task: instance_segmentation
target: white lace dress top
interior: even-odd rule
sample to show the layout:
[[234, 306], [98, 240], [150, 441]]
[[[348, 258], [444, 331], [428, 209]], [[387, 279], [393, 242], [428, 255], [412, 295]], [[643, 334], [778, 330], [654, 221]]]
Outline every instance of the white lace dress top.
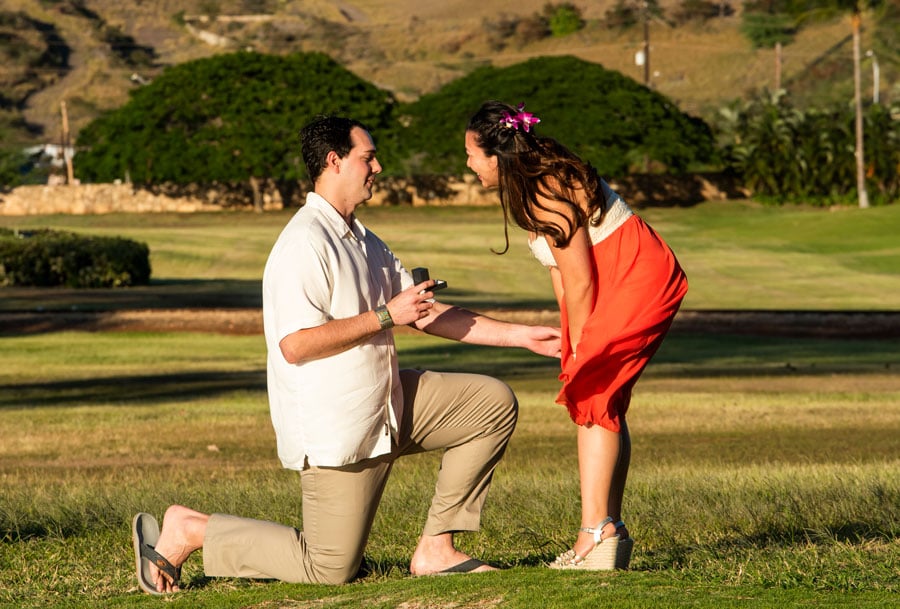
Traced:
[[[605, 181], [601, 180], [601, 186], [606, 199], [607, 213], [600, 225], [596, 226], [589, 222], [589, 235], [593, 246], [599, 243], [608, 237], [634, 214], [631, 209], [617, 193], [613, 191]], [[553, 267], [557, 266], [549, 245], [543, 236], [538, 235], [536, 239], [529, 239], [529, 246], [533, 256], [546, 267]]]

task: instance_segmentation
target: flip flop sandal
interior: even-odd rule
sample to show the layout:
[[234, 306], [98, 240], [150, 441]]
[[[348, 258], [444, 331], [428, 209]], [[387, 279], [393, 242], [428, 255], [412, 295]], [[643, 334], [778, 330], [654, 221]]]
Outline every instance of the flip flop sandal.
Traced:
[[469, 558], [469, 559], [441, 571], [436, 574], [440, 575], [444, 575], [466, 573], [470, 573], [480, 567], [487, 565], [487, 563], [475, 558]]
[[137, 513], [134, 518], [132, 524], [132, 536], [136, 565], [136, 573], [139, 586], [144, 592], [155, 595], [166, 594], [157, 589], [150, 570], [151, 563], [168, 577], [177, 586], [180, 580], [181, 568], [173, 566], [170, 561], [156, 551], [155, 547], [160, 535], [160, 531], [158, 523], [152, 515], [145, 513]]

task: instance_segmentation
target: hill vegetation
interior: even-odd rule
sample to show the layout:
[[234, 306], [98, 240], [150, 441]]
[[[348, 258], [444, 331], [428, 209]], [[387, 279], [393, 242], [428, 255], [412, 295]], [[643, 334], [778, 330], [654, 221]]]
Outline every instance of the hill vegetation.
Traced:
[[[637, 170], [681, 171], [702, 166], [713, 158], [710, 132], [717, 132], [729, 168], [764, 172], [750, 179], [775, 197], [846, 197], [853, 192], [852, 179], [832, 188], [833, 177], [854, 172], [848, 163], [855, 145], [841, 118], [826, 125], [831, 133], [820, 143], [814, 113], [842, 118], [851, 95], [845, 75], [854, 64], [848, 57], [848, 7], [870, 8], [871, 32], [864, 29], [873, 67], [880, 54], [887, 84], [896, 71], [900, 21], [896, 4], [878, 0], [829, 0], [746, 2], [739, 17], [728, 1], [680, 0], [674, 6], [621, 0], [592, 13], [570, 2], [548, 2], [531, 9], [530, 2], [481, 6], [463, 18], [449, 9], [469, 8], [469, 0], [408, 5], [405, 1], [343, 3], [205, 0], [194, 7], [202, 12], [174, 11], [165, 23], [165, 32], [189, 37], [191, 44], [176, 46], [153, 17], [175, 8], [171, 2], [143, 0], [124, 22], [118, 8], [97, 0], [12, 0], [11, 10], [0, 13], [0, 51], [13, 60], [0, 89], [5, 116], [0, 117], [0, 185], [22, 183], [22, 142], [46, 135], [44, 124], [29, 120], [46, 101], [61, 108], [60, 144], [69, 145], [76, 137], [88, 165], [77, 172], [89, 180], [132, 179], [147, 184], [247, 180], [258, 202], [260, 178], [295, 184], [302, 171], [288, 142], [310, 114], [305, 111], [330, 104], [325, 100], [299, 100], [313, 89], [295, 90], [316, 79], [288, 74], [269, 57], [289, 63], [327, 51], [330, 72], [340, 81], [382, 97], [384, 108], [376, 124], [385, 158], [397, 151], [396, 171], [409, 175], [458, 173], [463, 167], [455, 135], [467, 116], [484, 98], [537, 101], [551, 131], [608, 174]], [[749, 134], [763, 145], [743, 146], [749, 135], [733, 127], [752, 123], [733, 116], [734, 108], [768, 98], [766, 82], [745, 69], [715, 67], [708, 87], [687, 69], [680, 74], [690, 87], [682, 90], [667, 78], [666, 61], [684, 62], [692, 45], [712, 32], [730, 35], [728, 52], [723, 41], [717, 56], [735, 52], [739, 40], [758, 58], [769, 44], [795, 49], [804, 37], [818, 45], [816, 58], [803, 72], [791, 73], [783, 50], [777, 51], [776, 86], [800, 118], [777, 116], [778, 134]], [[883, 98], [889, 109], [865, 120], [887, 144], [875, 141], [879, 157], [864, 169], [882, 199], [897, 192], [897, 93], [889, 89]], [[602, 62], [593, 58], [601, 41], [617, 34], [620, 44], [643, 31], [636, 56], [643, 65], [643, 86], [625, 69], [609, 69], [617, 55], [605, 47]], [[325, 96], [353, 101], [329, 105], [366, 118], [372, 108], [358, 109], [355, 94], [324, 83]], [[169, 75], [184, 65], [220, 66], [214, 74], [199, 73], [172, 87]], [[183, 58], [202, 49], [206, 56], [241, 57], [204, 65]], [[786, 177], [769, 170], [786, 154], [794, 165]], [[115, 87], [111, 77], [129, 70], [131, 91]], [[735, 77], [750, 78], [742, 92], [728, 88]], [[768, 157], [771, 139], [792, 143]], [[672, 53], [659, 57], [667, 38], [677, 42]], [[821, 159], [838, 161], [834, 171], [822, 171]], [[79, 83], [84, 84], [68, 94], [58, 89]], [[424, 65], [434, 78], [429, 80], [416, 70]], [[83, 81], [88, 64], [94, 67], [88, 82]], [[797, 145], [791, 137], [812, 134]], [[881, 89], [873, 87], [873, 109]], [[40, 172], [23, 175], [42, 181]], [[89, 63], [80, 48], [91, 49]], [[750, 19], [761, 14], [779, 18]], [[272, 150], [258, 150], [266, 141]]]
[[[489, 3], [466, 0], [344, 0], [140, 0], [125, 3], [112, 0], [5, 0], [0, 11], [0, 136], [4, 143], [31, 144], [58, 142], [62, 129], [60, 102], [66, 100], [72, 137], [101, 113], [126, 103], [128, 92], [157, 77], [165, 67], [221, 53], [252, 49], [266, 53], [324, 52], [357, 75], [405, 101], [414, 100], [482, 66], [506, 66], [538, 56], [572, 55], [643, 82], [644, 67], [635, 65], [635, 54], [644, 48], [643, 29], [636, 20], [633, 0], [606, 0], [574, 4], [581, 28], [555, 31], [544, 13], [548, 0], [501, 0]], [[658, 16], [649, 23], [649, 84], [688, 113], [710, 120], [724, 103], [775, 87], [774, 53], [771, 48], [755, 48], [741, 32], [743, 4], [738, 1], [660, 0]], [[849, 99], [852, 70], [847, 18], [839, 15], [825, 21], [804, 24], [783, 51], [782, 82], [802, 107], [808, 100]], [[865, 14], [862, 49], [873, 49], [880, 63], [882, 98], [887, 102], [898, 73], [898, 31], [900, 20], [885, 14]]]
[[[283, 189], [282, 200], [291, 200], [290, 186], [306, 175], [297, 142], [297, 128], [319, 113], [351, 114], [376, 132], [389, 131], [394, 103], [392, 96], [349, 72], [324, 54], [314, 53], [279, 56], [240, 52], [184, 63], [167, 70], [153, 83], [134, 92], [130, 101], [123, 107], [96, 120], [80, 133], [78, 143], [82, 151], [76, 157], [80, 177], [86, 181], [105, 182], [122, 179], [144, 184], [249, 181], [258, 200], [260, 182], [272, 178]], [[384, 148], [385, 161], [392, 156], [388, 147]]]
[[626, 173], [636, 168], [645, 168], [651, 162], [670, 171], [679, 172], [710, 161], [713, 156], [712, 134], [707, 124], [680, 111], [670, 99], [616, 72], [571, 56], [534, 58], [505, 68], [484, 66], [403, 108], [405, 126], [399, 139], [420, 155], [415, 161], [415, 171], [427, 173], [460, 173], [465, 171], [465, 160], [461, 145], [461, 130], [484, 100], [494, 98], [514, 105], [527, 99], [528, 109], [541, 116], [540, 133], [556, 138], [593, 163], [606, 175]]
[[[417, 101], [400, 105], [390, 93], [362, 80], [320, 53], [279, 56], [239, 52], [181, 64], [164, 72], [157, 80], [135, 92], [127, 105], [91, 123], [79, 136], [76, 163], [80, 179], [101, 183], [123, 178], [142, 184], [250, 181], [251, 185], [270, 178], [282, 186], [281, 200], [290, 200], [289, 185], [306, 176], [298, 153], [297, 129], [318, 114], [348, 114], [364, 122], [375, 134], [385, 175], [457, 175], [466, 171], [462, 134], [468, 118], [485, 99], [528, 100], [543, 116], [541, 131], [561, 139], [608, 174], [622, 174], [638, 163], [650, 162], [674, 172], [711, 160], [714, 142], [708, 125], [679, 111], [669, 99], [615, 72], [572, 57], [537, 58], [505, 68], [484, 67]], [[567, 82], [574, 77], [583, 85], [583, 94], [572, 91]]]

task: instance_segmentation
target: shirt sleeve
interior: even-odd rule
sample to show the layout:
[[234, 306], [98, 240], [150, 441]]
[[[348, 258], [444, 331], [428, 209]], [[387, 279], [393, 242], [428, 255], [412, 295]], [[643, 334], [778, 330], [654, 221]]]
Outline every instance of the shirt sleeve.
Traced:
[[298, 330], [319, 326], [330, 320], [329, 307], [332, 280], [324, 257], [313, 247], [309, 240], [298, 240], [286, 244], [274, 254], [266, 280], [265, 296], [269, 299], [274, 316], [275, 334], [278, 341]]

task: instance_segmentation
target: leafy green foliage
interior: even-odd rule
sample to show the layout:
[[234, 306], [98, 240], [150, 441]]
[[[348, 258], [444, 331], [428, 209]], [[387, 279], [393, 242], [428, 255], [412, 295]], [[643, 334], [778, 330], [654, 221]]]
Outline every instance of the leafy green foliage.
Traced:
[[147, 285], [150, 275], [149, 248], [144, 244], [126, 238], [86, 236], [68, 232], [45, 229], [34, 231], [16, 231], [0, 228], [0, 286], [63, 286], [81, 288], [121, 287], [135, 285]]
[[681, 0], [674, 12], [673, 17], [673, 22], [679, 25], [691, 22], [705, 22], [713, 18], [730, 16], [734, 14], [734, 10], [730, 3], [726, 0]]
[[742, 19], [741, 30], [755, 48], [770, 48], [780, 44], [788, 44], [793, 41], [798, 29], [795, 20], [787, 14], [776, 14], [745, 12]]
[[616, 0], [612, 8], [607, 10], [604, 17], [607, 26], [623, 30], [631, 28], [642, 22], [646, 18], [665, 20], [664, 11], [657, 0]]
[[[817, 200], [824, 203], [843, 200], [856, 192], [854, 111], [848, 104], [839, 104], [830, 108], [803, 110], [795, 108], [784, 92], [757, 99], [723, 111], [726, 158], [731, 167], [742, 175], [746, 185], [756, 194], [786, 200]], [[867, 189], [877, 198], [892, 200], [900, 193], [900, 178], [896, 172], [900, 162], [900, 126], [891, 117], [891, 110], [879, 105], [872, 105], [866, 110], [864, 127], [867, 174]]]
[[553, 36], [558, 37], [566, 36], [576, 32], [583, 28], [585, 24], [581, 9], [573, 3], [565, 2], [557, 4], [549, 3], [544, 7], [544, 12], [551, 32]]
[[605, 175], [625, 173], [648, 159], [675, 172], [686, 170], [692, 165], [709, 161], [713, 155], [712, 134], [706, 123], [681, 112], [671, 100], [614, 71], [570, 56], [537, 58], [506, 68], [483, 67], [404, 108], [400, 137], [414, 153], [408, 157], [405, 169], [410, 173], [461, 173], [465, 171], [464, 130], [470, 116], [488, 99], [498, 99], [514, 105], [525, 100], [528, 110], [542, 119], [537, 132], [557, 139], [585, 159], [591, 162]]
[[[390, 124], [394, 101], [392, 96], [352, 74], [321, 53], [297, 54], [284, 57], [242, 52], [190, 62], [170, 68], [148, 86], [136, 90], [128, 104], [92, 123], [79, 134], [75, 167], [82, 181], [110, 181], [128, 177], [138, 183], [170, 182], [181, 183], [246, 180], [254, 176], [281, 180], [295, 180], [305, 176], [297, 135], [301, 127], [318, 114], [348, 114], [365, 123], [377, 134]], [[386, 162], [392, 158], [390, 140], [379, 140], [379, 154]]]
[[23, 181], [24, 168], [27, 164], [28, 160], [26, 154], [20, 150], [0, 149], [0, 190], [20, 185]]

